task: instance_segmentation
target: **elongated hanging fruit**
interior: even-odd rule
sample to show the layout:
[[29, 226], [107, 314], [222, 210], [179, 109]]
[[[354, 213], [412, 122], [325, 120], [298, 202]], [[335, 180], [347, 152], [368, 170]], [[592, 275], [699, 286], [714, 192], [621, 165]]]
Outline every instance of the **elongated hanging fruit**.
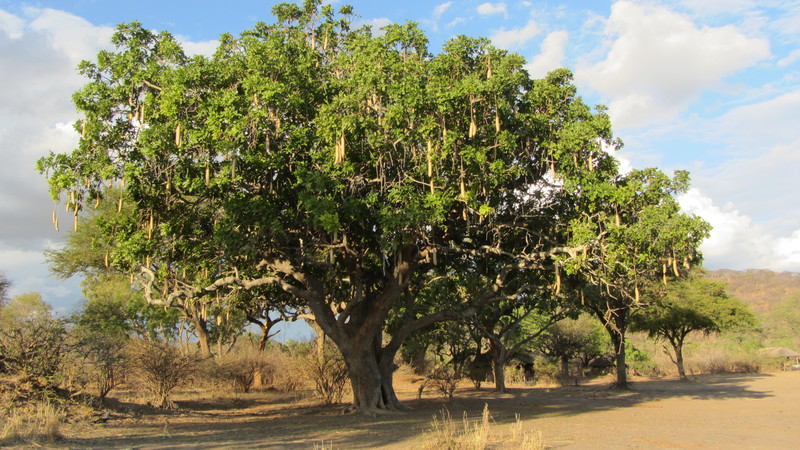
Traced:
[[473, 138], [476, 136], [477, 132], [477, 126], [475, 121], [474, 118], [471, 118], [468, 135], [469, 138]]
[[154, 226], [154, 217], [152, 213], [150, 215], [148, 229], [148, 239], [149, 241], [152, 237], [152, 234]]
[[336, 164], [340, 164], [344, 162], [345, 157], [346, 145], [346, 140], [343, 131], [340, 136], [335, 145], [335, 149], [334, 162]]
[[498, 134], [501, 130], [501, 124], [500, 120], [499, 111], [496, 110], [495, 113], [495, 125], [496, 131]]
[[175, 146], [180, 147], [182, 143], [181, 132], [180, 124], [177, 124], [175, 131]]
[[428, 176], [430, 184], [430, 190], [431, 194], [434, 194], [435, 190], [433, 175], [433, 160], [432, 162], [433, 154], [433, 147], [432, 143], [429, 139], [427, 142], [427, 150], [428, 148], [427, 156]]
[[119, 199], [118, 204], [118, 213], [120, 213], [122, 209], [123, 205], [123, 199], [122, 195]]
[[680, 275], [678, 265], [677, 258], [672, 258], [672, 265], [673, 271], [676, 277], [680, 277]]
[[205, 169], [205, 185], [208, 186], [209, 186], [210, 182], [210, 168], [209, 164], [206, 164]]
[[663, 284], [666, 286], [668, 284], [667, 279], [667, 266], [665, 262], [663, 265], [662, 263], [662, 274]]
[[560, 270], [558, 266], [556, 266], [555, 271], [555, 278], [556, 276], [555, 283], [555, 292], [556, 294], [560, 294], [561, 290], [561, 281]]
[[640, 292], [637, 284], [634, 288], [635, 298], [635, 303], [637, 303], [638, 304], [640, 300]]

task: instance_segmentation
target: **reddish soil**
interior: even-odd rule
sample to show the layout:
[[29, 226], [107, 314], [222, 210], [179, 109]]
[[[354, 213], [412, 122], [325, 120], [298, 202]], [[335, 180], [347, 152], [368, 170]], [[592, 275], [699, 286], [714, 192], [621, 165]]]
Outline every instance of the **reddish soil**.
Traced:
[[428, 390], [420, 401], [416, 399], [417, 381], [412, 377], [397, 377], [398, 394], [413, 410], [409, 413], [398, 413], [369, 417], [343, 413], [343, 406], [320, 407], [310, 398], [300, 399], [293, 393], [259, 392], [221, 398], [204, 398], [201, 393], [183, 393], [177, 397], [178, 411], [165, 412], [130, 401], [114, 400], [110, 419], [106, 425], [80, 421], [66, 425], [61, 432], [66, 436], [57, 446], [76, 448], [340, 448], [420, 448], [425, 441], [424, 433], [431, 428], [431, 419], [445, 406], [459, 423], [465, 411], [471, 419], [479, 416], [484, 404], [488, 404], [493, 421], [491, 440], [493, 448], [505, 448], [516, 414], [520, 415], [525, 431], [540, 431], [546, 448], [797, 448], [800, 444], [800, 372], [707, 376], [684, 382], [672, 379], [635, 379], [632, 391], [609, 390], [606, 379], [587, 380], [583, 385], [552, 388], [513, 386], [509, 394], [496, 394], [485, 388], [479, 392], [464, 384], [449, 403]]

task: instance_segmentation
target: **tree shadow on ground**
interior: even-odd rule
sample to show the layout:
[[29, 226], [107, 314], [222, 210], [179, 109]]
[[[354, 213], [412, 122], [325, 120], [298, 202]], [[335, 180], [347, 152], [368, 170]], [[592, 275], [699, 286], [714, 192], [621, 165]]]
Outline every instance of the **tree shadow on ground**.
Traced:
[[343, 406], [296, 405], [281, 403], [284, 399], [277, 399], [273, 403], [250, 400], [246, 408], [200, 401], [178, 403], [185, 407], [191, 406], [198, 409], [183, 410], [182, 414], [151, 415], [138, 422], [122, 421], [118, 424], [110, 423], [108, 427], [119, 427], [113, 438], [91, 439], [71, 438], [64, 443], [72, 447], [95, 447], [118, 448], [142, 447], [153, 448], [275, 448], [300, 447], [371, 448], [385, 446], [402, 446], [404, 442], [418, 441], [421, 434], [431, 429], [431, 419], [445, 407], [459, 428], [464, 414], [474, 420], [479, 418], [484, 405], [488, 405], [494, 424], [501, 425], [514, 423], [518, 414], [527, 420], [543, 417], [565, 417], [618, 408], [643, 407], [663, 399], [684, 397], [691, 400], [730, 399], [763, 399], [775, 395], [767, 391], [757, 391], [747, 387], [753, 380], [771, 376], [754, 373], [704, 377], [689, 381], [667, 380], [650, 380], [634, 382], [632, 390], [615, 390], [601, 384], [552, 388], [515, 388], [504, 394], [466, 389], [458, 391], [456, 398], [450, 401], [429, 398], [405, 400], [412, 412], [369, 416], [343, 414]]

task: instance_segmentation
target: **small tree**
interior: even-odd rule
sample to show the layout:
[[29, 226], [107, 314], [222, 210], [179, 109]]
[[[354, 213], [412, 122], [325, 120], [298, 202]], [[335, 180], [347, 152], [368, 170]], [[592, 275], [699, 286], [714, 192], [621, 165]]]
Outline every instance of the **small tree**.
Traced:
[[631, 325], [631, 331], [645, 331], [651, 338], [663, 340], [670, 344], [672, 352], [664, 346], [665, 352], [676, 366], [681, 379], [687, 379], [684, 368], [683, 349], [686, 339], [692, 332], [713, 333], [739, 328], [754, 328], [757, 323], [755, 316], [743, 302], [729, 296], [724, 283], [703, 279], [695, 273], [690, 277], [667, 285], [662, 296], [653, 299], [653, 304], [634, 315]]
[[129, 349], [129, 358], [134, 362], [133, 371], [142, 387], [151, 393], [157, 406], [166, 409], [174, 409], [175, 405], [170, 397], [173, 390], [184, 382], [195, 366], [196, 361], [192, 356], [181, 354], [179, 350], [167, 343], [156, 341], [145, 341], [141, 340], [133, 342]]
[[32, 387], [39, 389], [52, 388], [57, 385], [60, 366], [66, 349], [65, 340], [65, 328], [61, 321], [53, 319], [50, 313], [50, 307], [38, 293], [32, 292], [14, 297], [6, 306], [0, 307], [0, 366], [5, 372], [19, 377], [19, 383], [30, 383]]

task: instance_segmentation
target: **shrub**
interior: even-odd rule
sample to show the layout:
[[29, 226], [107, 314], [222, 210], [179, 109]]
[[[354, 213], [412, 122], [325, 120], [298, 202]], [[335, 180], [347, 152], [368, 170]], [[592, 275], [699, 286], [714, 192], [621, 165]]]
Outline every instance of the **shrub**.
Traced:
[[184, 355], [176, 348], [166, 343], [155, 341], [136, 340], [131, 342], [128, 348], [129, 357], [133, 364], [132, 371], [138, 384], [152, 395], [154, 403], [160, 408], [171, 409], [176, 407], [170, 396], [171, 392], [183, 383], [197, 363], [196, 359], [191, 355]]
[[66, 350], [65, 339], [65, 329], [63, 323], [56, 320], [43, 319], [8, 323], [0, 328], [0, 359], [5, 372], [19, 377], [19, 382], [29, 384], [36, 388], [52, 388], [58, 385], [61, 377], [59, 371], [62, 360]]
[[[438, 366], [428, 378], [433, 388], [448, 399], [452, 399], [454, 393], [458, 384], [463, 377], [462, 371], [457, 368], [449, 364]], [[420, 392], [423, 391], [421, 387]]]
[[261, 378], [258, 382], [262, 382], [264, 378], [272, 378], [273, 367], [266, 358], [264, 354], [258, 352], [246, 350], [229, 354], [217, 360], [210, 361], [207, 367], [207, 374], [209, 378], [219, 383], [229, 384], [235, 392], [246, 393], [256, 384], [257, 377]]
[[559, 379], [562, 372], [562, 368], [558, 363], [546, 358], [537, 358], [534, 362], [534, 371], [536, 383], [542, 385], [560, 385]]
[[347, 366], [341, 354], [338, 349], [332, 346], [326, 345], [321, 353], [314, 351], [308, 352], [299, 355], [302, 370], [307, 379], [313, 382], [315, 389], [315, 394], [322, 400], [323, 404], [327, 405], [341, 402], [345, 388], [349, 379]]

